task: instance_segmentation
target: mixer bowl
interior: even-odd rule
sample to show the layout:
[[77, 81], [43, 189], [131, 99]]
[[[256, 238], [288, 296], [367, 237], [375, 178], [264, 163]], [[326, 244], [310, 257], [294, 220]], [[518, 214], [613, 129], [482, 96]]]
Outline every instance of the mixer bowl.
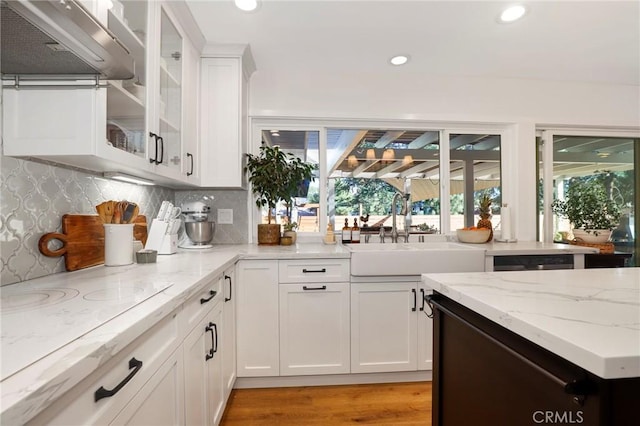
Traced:
[[185, 231], [188, 237], [194, 245], [205, 245], [210, 243], [213, 238], [214, 233], [215, 229], [215, 222], [202, 221], [204, 222], [185, 222]]

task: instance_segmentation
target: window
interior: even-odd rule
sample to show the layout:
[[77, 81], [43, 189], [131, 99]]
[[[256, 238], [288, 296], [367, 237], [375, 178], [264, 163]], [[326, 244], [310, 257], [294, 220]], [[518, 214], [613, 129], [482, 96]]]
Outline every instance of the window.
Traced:
[[[406, 224], [414, 230], [427, 229], [434, 231], [440, 229], [439, 151], [440, 147], [440, 132], [431, 130], [409, 130], [327, 129], [329, 191], [327, 203], [331, 206], [329, 213], [329, 221], [333, 217], [336, 229], [340, 229], [347, 218], [352, 225], [354, 219], [364, 222], [365, 227], [378, 229], [382, 226], [389, 228], [392, 224], [392, 201], [396, 193], [408, 194], [408, 206], [397, 226], [403, 230]], [[396, 211], [399, 212], [400, 204], [397, 202]]]
[[[301, 182], [298, 194], [293, 199], [291, 203], [281, 202], [276, 206], [276, 223], [297, 222], [299, 232], [319, 232], [318, 212], [319, 206], [319, 183], [317, 178], [312, 182]], [[317, 165], [319, 164], [319, 131], [270, 129], [266, 129], [261, 131], [261, 142], [271, 146], [278, 145], [282, 151], [292, 154], [306, 162]], [[263, 223], [269, 222], [265, 211], [262, 216]]]
[[[395, 208], [398, 230], [408, 229], [411, 233], [450, 233], [461, 227], [476, 224], [479, 218], [477, 212], [479, 197], [486, 192], [493, 198], [493, 227], [500, 229], [499, 209], [502, 199], [501, 172], [501, 144], [504, 137], [501, 132], [463, 126], [455, 131], [444, 128], [431, 128], [414, 123], [401, 127], [383, 126], [383, 122], [354, 126], [352, 122], [337, 121], [254, 119], [254, 134], [260, 136], [260, 140], [254, 140], [255, 147], [260, 142], [279, 146], [284, 150], [318, 166], [317, 180], [289, 206], [281, 203], [277, 209], [278, 222], [283, 222], [288, 215], [300, 225], [300, 232], [324, 232], [328, 223], [337, 231], [342, 230], [346, 218], [352, 226], [355, 218], [361, 227], [376, 232], [380, 227], [391, 228], [392, 214]], [[391, 207], [395, 194], [404, 195], [396, 198], [396, 205]], [[440, 193], [447, 190], [448, 196], [443, 199]]]
[[[568, 186], [578, 182], [598, 181], [603, 183], [608, 197], [616, 203], [621, 212], [617, 227], [612, 231], [611, 240], [615, 246], [615, 251], [619, 253], [629, 253], [633, 256], [625, 263], [629, 266], [637, 263], [635, 212], [638, 196], [635, 186], [637, 167], [636, 163], [640, 146], [640, 138], [611, 136], [597, 133], [585, 134], [544, 131], [539, 142], [539, 185], [538, 200], [540, 223], [544, 223], [542, 237], [546, 241], [566, 242], [572, 240], [571, 225], [568, 220], [552, 212], [551, 205], [554, 199], [564, 200]], [[546, 167], [545, 158], [551, 158], [551, 167]], [[543, 220], [547, 214], [551, 221]], [[550, 141], [550, 145], [545, 147], [546, 141]]]

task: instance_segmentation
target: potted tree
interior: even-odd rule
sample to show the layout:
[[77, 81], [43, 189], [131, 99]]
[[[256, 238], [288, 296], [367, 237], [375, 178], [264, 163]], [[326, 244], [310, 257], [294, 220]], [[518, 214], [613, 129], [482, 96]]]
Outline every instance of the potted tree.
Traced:
[[280, 240], [280, 224], [275, 223], [273, 212], [278, 202], [282, 200], [287, 202], [291, 201], [301, 182], [305, 179], [312, 179], [313, 165], [307, 164], [293, 154], [284, 152], [276, 145], [271, 147], [263, 142], [257, 155], [247, 154], [247, 163], [245, 171], [252, 186], [252, 192], [257, 196], [255, 205], [259, 208], [267, 207], [268, 224], [258, 224], [258, 244], [265, 245], [278, 245]]
[[617, 226], [620, 216], [620, 207], [608, 196], [605, 184], [602, 179], [595, 177], [587, 180], [572, 178], [568, 185], [565, 200], [556, 199], [552, 206], [553, 212], [568, 219], [573, 227], [572, 232], [575, 238], [588, 243], [602, 243], [608, 240], [612, 230]]

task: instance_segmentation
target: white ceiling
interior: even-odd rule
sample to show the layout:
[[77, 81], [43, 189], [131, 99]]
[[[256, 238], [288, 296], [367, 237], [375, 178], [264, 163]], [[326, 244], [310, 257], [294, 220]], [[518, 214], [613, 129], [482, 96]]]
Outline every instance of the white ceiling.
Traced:
[[473, 76], [492, 78], [515, 78], [590, 82], [640, 86], [640, 1], [526, 1], [529, 12], [523, 20], [510, 24], [499, 24], [496, 20], [502, 8], [511, 2], [498, 1], [358, 0], [262, 0], [258, 10], [249, 14], [236, 9], [232, 0], [187, 0], [188, 5], [208, 43], [249, 43], [259, 72], [276, 73], [280, 70], [313, 74], [360, 70], [364, 73], [386, 74], [400, 72], [386, 62], [391, 56], [401, 53], [409, 54], [412, 60], [401, 70], [428, 75]]

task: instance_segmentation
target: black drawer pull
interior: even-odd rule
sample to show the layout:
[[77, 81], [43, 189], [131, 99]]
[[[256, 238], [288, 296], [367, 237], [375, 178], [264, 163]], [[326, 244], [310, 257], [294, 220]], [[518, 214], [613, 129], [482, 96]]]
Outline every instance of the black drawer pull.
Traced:
[[326, 290], [328, 286], [324, 285], [320, 287], [313, 287], [303, 286], [303, 290]]
[[326, 272], [326, 268], [324, 268], [316, 270], [312, 270], [304, 268], [303, 269], [303, 273], [324, 273]]
[[202, 298], [200, 299], [200, 303], [203, 304], [208, 302], [212, 300], [216, 295], [217, 294], [216, 291], [211, 290], [209, 291], [210, 297], [206, 298]]
[[114, 395], [126, 385], [138, 372], [142, 368], [143, 362], [138, 360], [134, 356], [129, 362], [129, 369], [132, 370], [124, 380], [119, 383], [116, 387], [111, 390], [107, 390], [102, 386], [94, 392], [94, 397], [95, 403], [101, 399], [110, 397]]

